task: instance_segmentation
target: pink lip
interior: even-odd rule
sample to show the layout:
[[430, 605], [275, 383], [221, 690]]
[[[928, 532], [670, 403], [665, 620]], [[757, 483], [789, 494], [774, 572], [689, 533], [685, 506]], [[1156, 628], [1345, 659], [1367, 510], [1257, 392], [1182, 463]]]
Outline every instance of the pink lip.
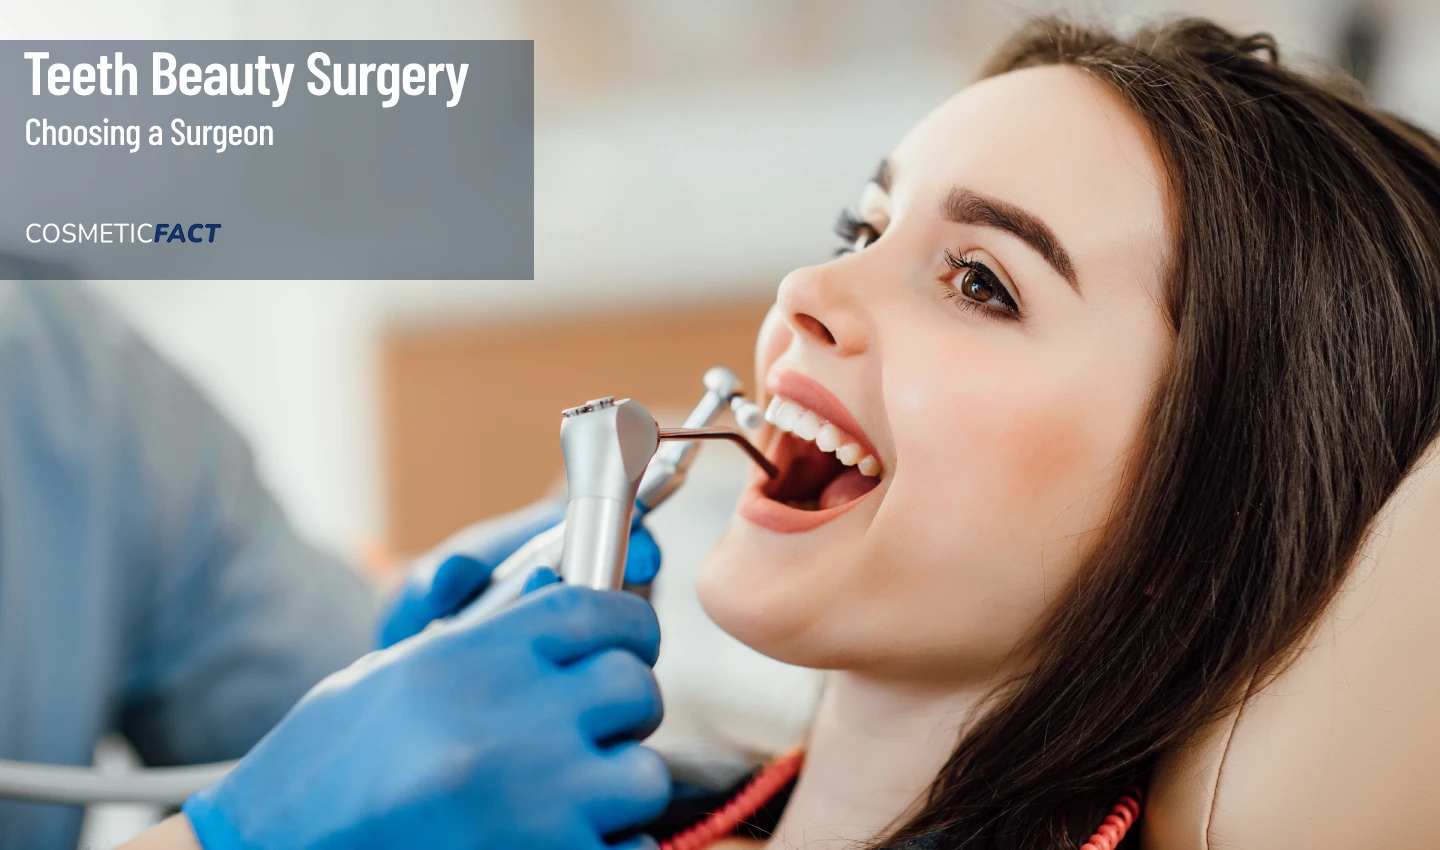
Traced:
[[858, 498], [837, 507], [816, 511], [801, 510], [768, 498], [761, 492], [765, 482], [763, 478], [744, 491], [737, 505], [737, 514], [749, 522], [775, 532], [789, 534], [813, 530], [841, 516], [866, 500], [870, 494]]
[[857, 441], [867, 453], [879, 459], [880, 455], [853, 416], [837, 397], [814, 379], [790, 370], [782, 370], [772, 374], [767, 382], [767, 391], [773, 396], [779, 396], [792, 401], [812, 411], [823, 419], [831, 423]]
[[[759, 475], [743, 493], [737, 507], [737, 514], [749, 522], [775, 532], [789, 534], [810, 531], [831, 522], [868, 499], [870, 494], [836, 507], [817, 511], [800, 510], [768, 498], [762, 492], [767, 481]], [[792, 371], [785, 370], [774, 374], [766, 384], [769, 393], [795, 402], [835, 425], [859, 443], [867, 453], [879, 457], [874, 447], [853, 416], [836, 396], [813, 379]]]

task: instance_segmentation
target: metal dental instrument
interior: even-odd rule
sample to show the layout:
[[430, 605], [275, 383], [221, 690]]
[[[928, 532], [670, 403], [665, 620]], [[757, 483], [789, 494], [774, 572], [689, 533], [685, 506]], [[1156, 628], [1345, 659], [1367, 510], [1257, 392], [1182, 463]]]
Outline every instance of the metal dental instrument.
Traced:
[[621, 589], [633, 515], [642, 481], [662, 440], [682, 442], [672, 466], [667, 464], [651, 481], [660, 481], [654, 492], [669, 495], [678, 485], [678, 480], [694, 457], [696, 439], [726, 439], [738, 443], [772, 479], [779, 474], [775, 466], [740, 433], [729, 429], [709, 427], [661, 429], [646, 409], [634, 400], [606, 397], [562, 412], [561, 440], [569, 492], [559, 574], [570, 584], [598, 589]]
[[[563, 412], [561, 435], [569, 495], [565, 520], [564, 544], [559, 573], [569, 584], [600, 589], [622, 589], [628, 541], [641, 478], [662, 440], [690, 442], [705, 439], [726, 439], [738, 443], [773, 479], [779, 472], [742, 434], [722, 427], [661, 429], [645, 408], [631, 399], [615, 400], [609, 396]], [[675, 471], [664, 473], [672, 493], [679, 477]], [[694, 454], [693, 445], [681, 450], [690, 452], [680, 460], [686, 468]]]
[[761, 451], [743, 435], [730, 429], [711, 427], [708, 428], [688, 428], [660, 429], [658, 439], [664, 441], [722, 439], [729, 440], [740, 446], [756, 464], [760, 466], [772, 480], [779, 476], [779, 469], [763, 455]]
[[637, 401], [607, 397], [562, 412], [561, 441], [567, 480], [568, 499], [564, 523], [563, 546], [558, 572], [569, 584], [601, 590], [617, 590], [622, 588], [630, 530], [638, 489], [646, 469], [659, 446], [659, 428], [652, 415]]
[[[490, 588], [467, 609], [466, 616], [488, 616], [520, 597], [526, 582], [537, 568], [544, 566], [556, 569], [565, 576], [563, 560], [568, 522], [563, 522], [529, 540], [493, 571]], [[757, 404], [743, 397], [743, 386], [739, 378], [726, 367], [713, 367], [703, 377], [705, 394], [682, 423], [682, 430], [708, 429], [725, 409], [730, 409], [737, 424], [746, 431], [753, 431], [763, 423], [763, 412]], [[683, 437], [668, 437], [651, 459], [639, 484], [633, 501], [647, 512], [665, 501], [683, 482], [698, 449], [697, 440], [715, 437], [694, 434]], [[566, 465], [568, 479], [571, 462], [567, 453]], [[628, 548], [628, 525], [624, 540]], [[562, 449], [564, 423], [568, 419], [562, 419]], [[567, 505], [567, 520], [571, 511]]]
[[[737, 425], [745, 431], [755, 431], [763, 422], [763, 412], [757, 404], [743, 397], [743, 387], [736, 374], [723, 367], [714, 367], [707, 371], [702, 379], [707, 393], [681, 424], [681, 429], [695, 430], [710, 427], [725, 407], [730, 407]], [[683, 481], [698, 448], [695, 442], [687, 440], [662, 447], [657, 453], [642, 481], [638, 496], [639, 503], [648, 510], [654, 508], [678, 488]]]

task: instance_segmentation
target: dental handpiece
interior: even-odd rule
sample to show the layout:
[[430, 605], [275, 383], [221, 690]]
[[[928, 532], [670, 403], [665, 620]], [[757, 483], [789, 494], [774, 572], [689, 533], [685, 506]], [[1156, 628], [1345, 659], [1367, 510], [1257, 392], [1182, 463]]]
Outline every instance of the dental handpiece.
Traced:
[[[775, 466], [740, 433], [722, 428], [693, 428], [661, 429], [646, 409], [634, 400], [606, 397], [563, 412], [561, 439], [569, 491], [560, 574], [569, 584], [603, 590], [623, 588], [628, 541], [642, 475], [648, 475], [661, 440], [673, 440], [679, 446], [677, 468], [687, 467], [694, 455], [693, 440], [726, 439], [736, 442], [772, 478], [779, 474]], [[671, 471], [662, 473], [672, 492], [679, 474]]]
[[630, 399], [617, 400], [608, 396], [562, 412], [561, 439], [567, 480], [568, 498], [559, 573], [568, 584], [602, 590], [617, 590], [622, 588], [630, 528], [641, 478], [659, 446], [659, 426], [645, 407]]
[[[536, 569], [542, 566], [561, 569], [568, 522], [562, 523], [532, 538], [498, 566], [493, 573], [489, 590], [471, 605], [468, 613], [485, 617], [519, 598], [526, 582]], [[743, 387], [736, 374], [723, 367], [714, 367], [706, 372], [703, 379], [705, 394], [683, 422], [682, 429], [703, 429], [711, 425], [727, 407], [731, 410], [736, 423], [745, 432], [755, 431], [763, 422], [763, 411], [755, 403], [743, 397]], [[707, 439], [710, 435], [700, 435], [686, 440], [668, 432], [663, 435], [665, 443], [654, 455], [639, 484], [635, 501], [646, 513], [665, 501], [683, 483], [698, 448], [697, 439]]]

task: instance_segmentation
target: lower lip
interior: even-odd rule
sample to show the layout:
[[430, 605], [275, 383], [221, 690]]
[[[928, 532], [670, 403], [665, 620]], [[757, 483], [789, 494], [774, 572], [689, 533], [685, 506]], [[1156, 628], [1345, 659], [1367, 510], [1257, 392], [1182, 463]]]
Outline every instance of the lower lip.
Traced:
[[744, 490], [737, 507], [738, 515], [749, 522], [777, 533], [790, 534], [806, 532], [820, 527], [848, 512], [865, 500], [866, 495], [834, 508], [814, 511], [801, 510], [765, 497], [761, 491], [764, 484], [763, 479]]

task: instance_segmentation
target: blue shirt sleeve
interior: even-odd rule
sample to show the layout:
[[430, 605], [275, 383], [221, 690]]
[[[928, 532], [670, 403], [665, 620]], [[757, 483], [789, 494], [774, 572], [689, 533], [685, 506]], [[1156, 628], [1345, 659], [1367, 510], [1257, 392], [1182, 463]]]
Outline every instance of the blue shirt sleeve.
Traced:
[[11, 666], [33, 680], [10, 719], [24, 718], [12, 731], [21, 739], [53, 741], [57, 759], [93, 746], [94, 724], [120, 729], [149, 764], [170, 765], [241, 757], [313, 684], [366, 652], [377, 606], [373, 589], [347, 565], [301, 540], [258, 478], [249, 447], [191, 381], [154, 351], [83, 286], [51, 282], [10, 284], [4, 293], [0, 385], [6, 405], [0, 443], [0, 538], [10, 589], [26, 588], [23, 601], [10, 594], [1, 633], [13, 638], [0, 652], [22, 660]]
[[118, 459], [138, 496], [127, 570], [146, 577], [144, 594], [128, 599], [133, 638], [120, 681], [117, 724], [149, 764], [180, 764], [235, 758], [244, 754], [317, 681], [367, 652], [378, 603], [371, 587], [346, 564], [300, 539], [271, 495], [261, 486], [249, 448], [195, 386], [129, 332], [116, 328], [106, 340]]

